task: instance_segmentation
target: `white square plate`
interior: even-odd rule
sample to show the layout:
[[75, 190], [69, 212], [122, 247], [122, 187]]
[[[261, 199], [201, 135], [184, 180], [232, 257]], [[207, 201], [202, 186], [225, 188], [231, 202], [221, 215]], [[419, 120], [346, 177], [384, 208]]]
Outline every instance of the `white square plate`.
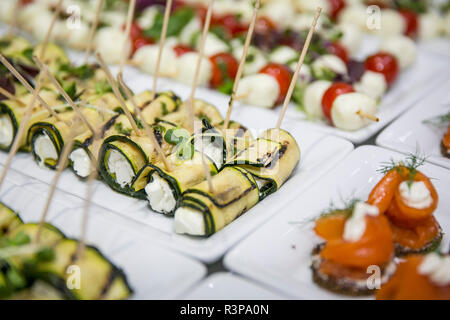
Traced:
[[189, 293], [180, 296], [181, 299], [188, 300], [277, 300], [286, 299], [286, 298], [252, 281], [231, 273], [220, 272], [212, 275], [203, 280], [193, 288], [189, 290]]
[[[267, 219], [277, 213], [280, 206], [286, 203], [304, 190], [326, 172], [332, 168], [353, 149], [353, 145], [349, 142], [339, 138], [313, 131], [307, 126], [299, 125], [299, 123], [286, 120], [283, 124], [283, 128], [289, 131], [296, 139], [299, 144], [302, 154], [300, 164], [285, 185], [276, 193], [264, 200], [263, 204], [259, 204], [225, 228], [217, 233], [207, 238], [199, 238], [176, 235], [173, 230], [173, 219], [164, 215], [153, 213], [148, 207], [146, 201], [130, 198], [115, 192], [102, 182], [96, 181], [93, 202], [98, 205], [108, 210], [111, 215], [125, 217], [121, 222], [131, 224], [136, 232], [141, 232], [152, 237], [152, 241], [156, 242], [208, 262], [216, 261], [233, 245], [248, 234]], [[14, 159], [11, 167], [43, 182], [50, 183], [55, 173], [47, 168], [41, 168], [35, 163], [30, 154], [20, 153]], [[238, 109], [234, 119], [257, 131], [272, 127], [276, 119], [266, 110], [260, 110], [254, 113], [247, 109]], [[86, 189], [86, 183], [77, 178], [69, 169], [62, 173], [58, 188], [84, 199]], [[7, 153], [0, 153], [0, 164], [5, 164]]]
[[390, 149], [404, 153], [414, 153], [419, 152], [427, 157], [428, 161], [433, 163], [450, 169], [450, 159], [443, 156], [441, 152], [441, 141], [447, 129], [448, 124], [439, 127], [424, 123], [425, 121], [450, 112], [450, 99], [449, 95], [450, 85], [450, 79], [449, 79], [418, 102], [415, 107], [394, 122], [388, 127], [377, 137], [376, 144]]
[[[316, 183], [306, 192], [282, 209], [282, 214], [264, 224], [261, 228], [243, 241], [225, 256], [224, 263], [228, 269], [263, 283], [297, 299], [344, 299], [349, 297], [332, 293], [316, 285], [312, 280], [312, 275], [309, 267], [311, 250], [321, 241], [313, 232], [313, 219], [329, 207], [331, 200], [337, 206], [342, 205], [343, 199], [356, 198], [365, 200], [372, 189], [382, 176], [377, 170], [382, 162], [404, 159], [404, 155], [377, 147], [369, 146], [363, 146], [353, 152], [331, 172]], [[434, 214], [446, 233], [450, 233], [450, 216], [448, 212], [450, 205], [450, 171], [441, 167], [426, 163], [418, 169], [431, 178], [439, 194], [439, 204]], [[448, 248], [448, 234], [444, 239], [442, 247]]]
[[[93, 205], [90, 212], [88, 225], [87, 242], [101, 249], [102, 253], [125, 272], [128, 281], [134, 292], [130, 299], [172, 299], [188, 289], [205, 276], [207, 270], [201, 263], [151, 243], [148, 238], [144, 238], [125, 225], [112, 221], [102, 208]], [[1, 201], [18, 212], [25, 222], [38, 222], [49, 190], [48, 185], [12, 170], [2, 186]], [[78, 198], [61, 191], [56, 191], [46, 221], [50, 222], [60, 229], [69, 237], [79, 237], [84, 201]]]

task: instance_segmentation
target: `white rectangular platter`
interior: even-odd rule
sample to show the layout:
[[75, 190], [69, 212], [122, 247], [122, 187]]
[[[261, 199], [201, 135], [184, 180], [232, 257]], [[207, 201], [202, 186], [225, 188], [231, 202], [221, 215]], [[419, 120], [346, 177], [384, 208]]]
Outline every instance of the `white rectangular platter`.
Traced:
[[[298, 142], [302, 153], [299, 165], [285, 185], [277, 192], [269, 197], [225, 228], [217, 233], [207, 238], [196, 238], [174, 234], [172, 218], [159, 214], [153, 213], [148, 207], [146, 201], [138, 200], [113, 192], [104, 182], [96, 181], [93, 202], [108, 211], [110, 215], [124, 218], [122, 222], [130, 224], [136, 232], [140, 232], [150, 237], [153, 242], [161, 244], [195, 257], [206, 262], [211, 262], [218, 259], [232, 246], [269, 218], [279, 212], [279, 208], [307, 188], [322, 175], [336, 165], [353, 149], [353, 145], [349, 142], [333, 136], [313, 131], [307, 126], [303, 126], [291, 121], [285, 121], [282, 127], [290, 132]], [[12, 168], [17, 170], [46, 183], [51, 183], [55, 173], [49, 169], [41, 168], [35, 163], [30, 154], [18, 153], [12, 163]], [[254, 113], [247, 109], [238, 109], [234, 118], [255, 131], [260, 131], [272, 127], [276, 119], [266, 110], [260, 110]], [[58, 188], [76, 196], [84, 198], [86, 190], [86, 183], [77, 178], [70, 170], [66, 170], [61, 177]], [[5, 164], [7, 153], [0, 153], [0, 164]]]
[[415, 104], [414, 108], [409, 111], [390, 125], [376, 138], [376, 144], [384, 147], [404, 153], [414, 153], [418, 152], [426, 156], [428, 161], [433, 163], [450, 169], [450, 159], [443, 156], [441, 152], [441, 143], [443, 136], [447, 130], [448, 123], [438, 126], [423, 122], [445, 114], [450, 113], [450, 79], [449, 79], [429, 93], [425, 97]]
[[204, 279], [187, 293], [180, 296], [181, 299], [188, 300], [277, 300], [286, 299], [285, 297], [266, 288], [258, 284], [251, 280], [246, 279], [234, 274], [225, 272], [218, 272]]
[[[120, 223], [115, 223], [104, 212], [100, 207], [92, 206], [90, 213], [88, 225], [87, 242], [99, 248], [105, 256], [124, 271], [128, 281], [134, 292], [131, 299], [172, 299], [188, 289], [205, 276], [206, 268], [201, 263], [152, 243], [146, 238], [140, 236], [130, 228]], [[48, 185], [15, 171], [11, 170], [1, 189], [0, 200], [18, 212], [25, 222], [38, 222], [49, 190]], [[66, 236], [75, 238], [79, 237], [84, 201], [62, 191], [57, 191], [54, 196], [47, 220], [60, 229]]]
[[[369, 146], [362, 146], [353, 152], [333, 170], [315, 184], [309, 190], [282, 209], [282, 214], [269, 221], [227, 254], [224, 261], [226, 268], [258, 281], [278, 290], [296, 299], [344, 299], [348, 297], [331, 293], [317, 286], [312, 280], [312, 275], [309, 268], [311, 250], [321, 241], [313, 232], [313, 219], [317, 217], [325, 210], [329, 208], [331, 200], [338, 207], [342, 205], [343, 199], [357, 198], [365, 201], [369, 193], [382, 176], [377, 170], [382, 162], [404, 159], [404, 155], [377, 147]], [[430, 177], [439, 194], [439, 205], [434, 213], [446, 234], [450, 233], [450, 216], [448, 212], [450, 205], [450, 171], [441, 167], [427, 163], [418, 169]], [[448, 248], [449, 239], [447, 234], [442, 244], [442, 248]]]

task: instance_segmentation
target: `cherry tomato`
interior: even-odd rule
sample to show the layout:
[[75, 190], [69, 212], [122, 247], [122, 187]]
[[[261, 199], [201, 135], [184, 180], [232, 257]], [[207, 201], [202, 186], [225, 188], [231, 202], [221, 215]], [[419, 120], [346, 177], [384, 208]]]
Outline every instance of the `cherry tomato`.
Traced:
[[263, 17], [259, 17], [256, 23], [255, 27], [255, 31], [260, 34], [268, 34], [273, 31], [277, 29], [276, 24], [269, 18], [265, 16], [261, 16]]
[[346, 5], [345, 1], [343, 0], [328, 0], [328, 2], [330, 6], [331, 11], [330, 14], [333, 19], [336, 19], [340, 12]]
[[275, 63], [269, 63], [258, 72], [261, 73], [270, 75], [276, 79], [279, 85], [280, 93], [278, 98], [276, 102], [278, 104], [283, 102], [286, 96], [289, 89], [290, 84], [292, 77], [291, 70], [287, 66]]
[[20, 6], [25, 6], [34, 2], [34, 0], [20, 0], [20, 3], [19, 1]]
[[395, 80], [398, 74], [399, 70], [397, 59], [392, 55], [384, 52], [380, 52], [376, 54], [368, 57], [365, 62], [365, 69], [383, 74], [389, 86], [394, 80]]
[[348, 53], [346, 48], [337, 42], [335, 42], [328, 45], [328, 51], [332, 54], [337, 56], [347, 64], [349, 60], [349, 58]]
[[[135, 39], [141, 36], [142, 34], [142, 30], [138, 24], [137, 22], [132, 22], [130, 30], [130, 35], [131, 39]], [[125, 27], [127, 26], [123, 26], [124, 31], [125, 29]]]
[[132, 42], [133, 47], [132, 50], [133, 55], [137, 50], [143, 46], [153, 44], [154, 42], [153, 40], [149, 38], [142, 35], [138, 37], [133, 39]]
[[193, 52], [194, 51], [191, 47], [184, 45], [180, 44], [178, 45], [177, 45], [173, 48], [177, 56], [178, 57], [179, 57], [189, 52]]
[[353, 87], [349, 84], [344, 82], [335, 82], [337, 83], [332, 84], [325, 92], [322, 98], [322, 109], [324, 114], [328, 120], [332, 121], [331, 112], [332, 107], [335, 100], [338, 96], [344, 94], [348, 93], [353, 92], [355, 91]]
[[214, 23], [216, 25], [220, 25], [226, 29], [232, 36], [234, 36], [242, 32], [243, 32], [247, 31], [248, 27], [249, 26], [241, 22], [237, 16], [232, 14], [227, 14], [219, 18], [219, 21]]
[[417, 35], [419, 24], [418, 18], [416, 13], [412, 11], [408, 10], [399, 10], [399, 12], [402, 16], [406, 24], [405, 35], [410, 37], [414, 37]]
[[210, 83], [211, 87], [216, 88], [223, 84], [226, 79], [234, 80], [239, 66], [238, 61], [231, 55], [227, 53], [219, 53], [209, 58], [213, 67], [212, 79], [211, 77]]
[[372, 0], [370, 1], [366, 1], [366, 5], [368, 6], [375, 5], [381, 8], [382, 9], [388, 8], [389, 7], [384, 1], [380, 0]]

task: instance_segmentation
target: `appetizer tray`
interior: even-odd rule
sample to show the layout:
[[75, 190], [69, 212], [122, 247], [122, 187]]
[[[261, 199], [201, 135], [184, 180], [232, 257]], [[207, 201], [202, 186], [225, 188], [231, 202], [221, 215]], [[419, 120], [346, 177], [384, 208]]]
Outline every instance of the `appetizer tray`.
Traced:
[[423, 122], [431, 119], [444, 115], [450, 112], [450, 99], [448, 93], [450, 86], [450, 79], [449, 79], [417, 103], [415, 107], [393, 123], [388, 127], [377, 137], [376, 144], [380, 146], [384, 147], [404, 153], [413, 153], [418, 152], [427, 157], [427, 161], [444, 167], [450, 169], [450, 159], [443, 156], [441, 152], [441, 141], [447, 129], [448, 123], [445, 123], [439, 126]]
[[[313, 221], [322, 212], [330, 207], [330, 201], [339, 208], [347, 200], [357, 198], [365, 200], [373, 187], [383, 175], [377, 171], [382, 162], [393, 160], [398, 161], [404, 159], [405, 155], [374, 146], [364, 146], [356, 149], [342, 162], [306, 192], [282, 209], [282, 213], [268, 222], [226, 255], [224, 262], [226, 267], [231, 270], [263, 283], [293, 298], [302, 299], [348, 299], [348, 297], [331, 293], [317, 286], [312, 280], [311, 272], [309, 267], [311, 250], [321, 241], [312, 231]], [[426, 162], [419, 170], [432, 179], [434, 185], [439, 195], [439, 204], [434, 214], [446, 234], [441, 246], [446, 251], [449, 245], [450, 219], [448, 212], [450, 205], [450, 177], [448, 170]]]
[[[139, 236], [136, 232], [122, 224], [115, 223], [107, 216], [102, 214], [102, 209], [92, 205], [90, 212], [87, 233], [87, 243], [92, 244], [99, 248], [105, 256], [125, 272], [127, 279], [134, 292], [130, 299], [172, 299], [188, 289], [205, 276], [206, 272], [205, 266], [200, 263], [189, 258], [153, 244]], [[4, 203], [20, 213], [25, 222], [38, 222], [49, 190], [48, 185], [14, 170], [10, 170], [1, 190], [1, 198]], [[79, 237], [84, 202], [80, 199], [62, 191], [57, 191], [53, 199], [47, 220], [57, 227], [69, 237]]]
[[[363, 142], [371, 137], [405, 111], [434, 87], [448, 78], [448, 74], [441, 71], [450, 68], [450, 62], [447, 56], [439, 55], [422, 50], [418, 50], [415, 63], [408, 70], [404, 70], [394, 84], [382, 99], [378, 108], [377, 117], [381, 120], [357, 131], [344, 131], [331, 126], [322, 121], [311, 122], [313, 126], [323, 132], [339, 136], [358, 144]], [[297, 110], [293, 105], [287, 112], [286, 117], [297, 120], [308, 121], [304, 113]], [[374, 43], [372, 40], [363, 43], [362, 47], [369, 52]], [[275, 114], [278, 109], [272, 110]]]
[[[295, 138], [300, 146], [301, 154], [300, 163], [287, 182], [280, 190], [269, 197], [221, 231], [207, 238], [192, 237], [175, 234], [171, 217], [155, 213], [148, 208], [147, 201], [139, 200], [122, 195], [113, 191], [105, 184], [100, 181], [95, 181], [95, 191], [92, 201], [104, 210], [107, 215], [116, 220], [116, 224], [129, 224], [134, 231], [146, 235], [152, 243], [157, 243], [182, 252], [206, 262], [212, 262], [220, 258], [228, 249], [270, 217], [278, 213], [278, 209], [307, 188], [325, 173], [339, 163], [354, 148], [351, 143], [342, 139], [311, 130], [310, 126], [300, 126], [295, 122], [286, 120], [282, 127], [290, 132]], [[12, 168], [43, 182], [50, 184], [56, 172], [40, 167], [29, 154], [19, 153], [15, 157], [12, 163]], [[249, 109], [238, 109], [233, 119], [240, 121], [245, 121], [246, 125], [254, 130], [264, 130], [273, 126], [276, 119], [266, 110], [252, 113]], [[81, 198], [85, 198], [86, 182], [79, 179], [69, 169], [64, 171], [59, 181], [58, 188]], [[1, 152], [0, 157], [0, 164], [4, 164], [8, 154]]]
[[203, 280], [193, 288], [187, 294], [180, 296], [180, 299], [189, 300], [277, 300], [286, 299], [286, 297], [265, 288], [251, 280], [245, 279], [235, 274], [223, 272], [219, 272], [212, 275]]

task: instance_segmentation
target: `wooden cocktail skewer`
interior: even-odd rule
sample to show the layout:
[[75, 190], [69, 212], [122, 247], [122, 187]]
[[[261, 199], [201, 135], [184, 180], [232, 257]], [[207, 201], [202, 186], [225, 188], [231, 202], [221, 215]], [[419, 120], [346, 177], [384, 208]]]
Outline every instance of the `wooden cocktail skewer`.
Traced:
[[62, 1], [64, 0], [59, 0], [55, 8], [51, 23], [44, 39], [41, 50], [39, 54], [40, 60], [41, 58], [44, 62], [45, 61], [44, 57], [47, 46], [50, 39], [53, 28], [60, 14], [62, 6]]
[[126, 36], [123, 43], [122, 48], [119, 67], [119, 70], [118, 75], [122, 74], [123, 70], [123, 67], [128, 57], [126, 55], [126, 45], [129, 40], [130, 40], [130, 36], [131, 26], [133, 21], [136, 4], [136, 0], [130, 0], [128, 9], [127, 20], [125, 30], [125, 34]]
[[119, 84], [126, 96], [133, 106], [134, 109], [143, 126], [145, 132], [152, 142], [159, 156], [163, 162], [166, 170], [170, 172], [172, 168], [165, 155], [155, 136], [153, 131], [143, 117], [140, 109], [137, 105], [134, 99], [133, 95], [129, 89], [125, 84], [121, 75], [118, 75], [117, 79]]
[[34, 56], [33, 59], [40, 69], [45, 73], [57, 90], [64, 98], [67, 102], [71, 106], [78, 116], [84, 123], [93, 134], [95, 134], [95, 130], [81, 111], [79, 107], [78, 107], [67, 93], [62, 87], [56, 79], [49, 71], [47, 67], [42, 63], [38, 57]]
[[205, 156], [203, 152], [201, 152], [202, 160], [203, 167], [205, 175], [207, 179], [209, 191], [212, 194], [216, 193], [215, 192], [212, 180], [210, 169], [207, 164], [206, 161]]
[[117, 86], [115, 81], [106, 64], [100, 54], [97, 51], [96, 56], [96, 57], [100, 65], [106, 76], [107, 80], [113, 91], [121, 106], [131, 125], [133, 129], [138, 136], [141, 135], [140, 129], [138, 127], [130, 111], [126, 105], [126, 104]]
[[[9, 62], [1, 53], [0, 56], [0, 60], [5, 67], [9, 70], [22, 85], [33, 95], [35, 90], [32, 87], [24, 78]], [[63, 121], [62, 120], [56, 112], [41, 98], [39, 94], [38, 93], [37, 98], [40, 104], [46, 108], [49, 113], [59, 121]]]
[[72, 124], [72, 128], [70, 132], [68, 140], [64, 144], [61, 155], [59, 158], [57, 170], [52, 182], [48, 196], [43, 210], [41, 216], [38, 228], [34, 242], [39, 244], [40, 236], [41, 232], [45, 222], [57, 185], [63, 170], [67, 165], [69, 155], [72, 149], [74, 143], [75, 133], [75, 128], [76, 124]]
[[91, 27], [87, 46], [86, 47], [84, 62], [85, 66], [88, 62], [88, 61], [90, 54], [92, 50], [94, 36], [97, 29], [101, 10], [102, 10], [103, 2], [105, 0], [97, 0], [98, 2], [97, 4], [95, 16]]
[[250, 91], [246, 94], [236, 97], [236, 93], [238, 86], [240, 80], [244, 69], [247, 56], [248, 49], [250, 45], [253, 35], [256, 23], [259, 7], [260, 9], [260, 0], [256, 0], [252, 18], [247, 34], [243, 50], [237, 73], [235, 78], [227, 112], [224, 124], [224, 129], [227, 129], [229, 125], [231, 114], [232, 109], [234, 100], [238, 100], [244, 98], [250, 94]]
[[20, 146], [20, 142], [23, 135], [31, 117], [34, 106], [37, 99], [37, 95], [38, 95], [41, 88], [41, 81], [39, 81], [37, 87], [34, 92], [34, 93], [30, 102], [26, 108], [23, 119], [22, 119], [10, 150], [0, 178], [0, 188], [6, 176], [8, 170], [11, 164], [13, 158], [17, 152]]
[[199, 50], [198, 55], [198, 59], [194, 75], [192, 87], [189, 99], [187, 104], [188, 118], [188, 126], [193, 132], [194, 128], [194, 99], [197, 85], [198, 81], [199, 72], [201, 64], [204, 54], [204, 50], [207, 34], [210, 26], [214, 1], [215, 0], [211, 0], [208, 6], [205, 22], [203, 29], [201, 41]]
[[162, 52], [165, 44], [166, 37], [168, 25], [170, 17], [171, 10], [172, 4], [172, 0], [167, 0], [166, 3], [166, 7], [165, 9], [163, 25], [160, 38], [158, 55], [157, 57], [155, 71], [153, 78], [152, 96], [152, 100], [154, 99], [156, 92], [157, 85], [157, 81], [159, 76], [159, 72]]
[[9, 100], [15, 101], [16, 102], [22, 106], [25, 106], [25, 103], [23, 102], [18, 98], [6, 90], [4, 88], [0, 87], [0, 94], [4, 96]]
[[280, 115], [277, 122], [275, 132], [278, 132], [290, 101], [296, 84], [298, 79], [300, 70], [307, 52], [318, 20], [322, 10], [322, 8], [318, 7], [312, 24], [309, 31], [301, 53], [296, 69], [291, 81]]
[[364, 112], [360, 110], [359, 110], [355, 113], [358, 115], [364, 118], [366, 118], [370, 120], [375, 122], [379, 122], [379, 118], [374, 115], [367, 113]]

